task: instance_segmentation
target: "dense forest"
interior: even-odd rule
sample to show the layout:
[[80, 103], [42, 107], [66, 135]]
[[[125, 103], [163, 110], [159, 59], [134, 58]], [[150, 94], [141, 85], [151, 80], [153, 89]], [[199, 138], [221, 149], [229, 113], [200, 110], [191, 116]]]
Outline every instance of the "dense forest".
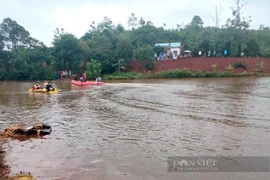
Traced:
[[167, 29], [165, 23], [163, 27], [157, 27], [150, 21], [148, 21], [141, 17], [137, 17], [133, 12], [127, 19], [127, 24], [130, 28], [126, 30], [122, 24], [114, 24], [109, 17], [104, 17], [103, 21], [98, 23], [94, 22], [90, 24], [89, 31], [82, 37], [78, 39], [72, 34], [60, 28], [56, 28], [52, 45], [52, 47], [48, 47], [38, 40], [31, 37], [29, 32], [15, 21], [8, 17], [4, 19], [0, 25], [0, 80], [46, 80], [55, 78], [54, 73], [59, 71], [70, 70], [74, 73], [79, 74], [86, 72], [89, 78], [94, 78], [100, 74], [110, 74], [118, 71], [127, 65], [130, 60], [134, 59], [141, 60], [145, 69], [150, 69], [154, 67], [155, 62], [154, 57], [154, 52], [159, 53], [164, 50], [158, 47], [154, 47], [154, 43], [180, 42], [184, 48], [196, 53], [192, 54], [197, 57], [197, 52], [201, 50], [203, 54], [210, 50], [219, 53], [223, 53], [224, 49], [228, 50], [228, 55], [232, 57], [239, 57], [243, 52], [246, 56], [257, 57], [270, 57], [270, 28], [261, 25], [259, 29], [255, 30], [250, 29], [251, 17], [247, 18], [241, 17], [242, 6], [238, 0], [235, 7], [231, 8], [232, 12], [232, 17], [228, 18], [224, 25], [220, 25], [218, 15], [213, 19], [217, 25], [213, 27], [205, 27], [202, 19], [197, 14], [184, 28], [177, 24], [177, 28], [173, 29]]

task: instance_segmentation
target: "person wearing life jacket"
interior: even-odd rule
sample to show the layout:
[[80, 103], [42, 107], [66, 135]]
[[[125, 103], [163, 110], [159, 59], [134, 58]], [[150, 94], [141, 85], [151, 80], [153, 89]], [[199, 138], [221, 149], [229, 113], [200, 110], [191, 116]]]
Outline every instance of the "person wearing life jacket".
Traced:
[[81, 76], [79, 80], [81, 81], [79, 82], [84, 82], [85, 81], [83, 77]]
[[97, 79], [96, 77], [96, 82], [100, 82], [101, 80], [101, 78], [99, 76]]
[[73, 80], [78, 81], [77, 75], [75, 73], [74, 78], [75, 79]]
[[86, 77], [87, 79], [86, 73], [83, 73], [84, 82], [86, 82]]
[[41, 87], [38, 83], [34, 84], [33, 89], [33, 90], [40, 89], [41, 89]]
[[51, 88], [53, 92], [55, 90], [50, 83], [49, 81], [46, 86], [47, 93], [48, 92], [52, 91], [51, 90]]

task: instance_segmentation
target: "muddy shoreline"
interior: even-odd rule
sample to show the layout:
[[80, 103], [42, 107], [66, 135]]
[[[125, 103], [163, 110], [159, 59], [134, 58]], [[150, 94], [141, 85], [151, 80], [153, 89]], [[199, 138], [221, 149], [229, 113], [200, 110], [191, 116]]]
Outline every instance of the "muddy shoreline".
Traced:
[[22, 171], [17, 174], [14, 176], [10, 177], [10, 166], [6, 164], [5, 159], [6, 152], [3, 149], [3, 145], [5, 142], [5, 136], [1, 134], [0, 135], [0, 180], [18, 180], [22, 179], [26, 180], [34, 180], [34, 178], [30, 173], [26, 173]]
[[4, 142], [4, 137], [3, 139], [2, 135], [0, 135], [0, 180], [6, 180], [8, 179], [9, 169], [8, 165], [6, 165], [4, 160], [5, 156], [5, 152], [2, 147], [2, 146]]

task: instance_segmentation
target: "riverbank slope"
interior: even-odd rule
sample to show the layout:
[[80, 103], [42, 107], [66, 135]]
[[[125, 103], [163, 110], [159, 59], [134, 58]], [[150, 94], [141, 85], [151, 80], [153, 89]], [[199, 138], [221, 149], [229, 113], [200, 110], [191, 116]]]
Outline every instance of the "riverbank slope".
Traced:
[[4, 153], [5, 153], [2, 148], [3, 142], [4, 144], [4, 139], [2, 135], [0, 133], [0, 180], [7, 180], [8, 178], [7, 176], [9, 172], [9, 169], [7, 165], [5, 165], [4, 158]]
[[[250, 73], [254, 72], [254, 69], [260, 69], [260, 65], [262, 61], [263, 63], [262, 73], [269, 73], [270, 69], [270, 58], [189, 58], [187, 59], [165, 60], [160, 61], [156, 61], [156, 64], [154, 69], [149, 72], [154, 73], [165, 71], [169, 71], [171, 70], [187, 68], [188, 69], [192, 72], [194, 73], [198, 71], [213, 71], [213, 69], [212, 65], [216, 64], [216, 71], [227, 71], [228, 66], [230, 65], [233, 67], [237, 62], [241, 62], [242, 64], [246, 65], [246, 69], [242, 68], [234, 68], [231, 72], [238, 73], [245, 72], [245, 71]], [[140, 73], [145, 73], [142, 68], [142, 63], [139, 61], [133, 60], [135, 61], [131, 61], [128, 67], [128, 71]]]

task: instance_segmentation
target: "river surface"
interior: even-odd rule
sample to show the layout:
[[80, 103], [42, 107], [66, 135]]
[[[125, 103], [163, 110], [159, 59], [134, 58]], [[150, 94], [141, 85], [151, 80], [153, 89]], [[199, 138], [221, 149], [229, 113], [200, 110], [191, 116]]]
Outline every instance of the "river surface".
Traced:
[[51, 134], [42, 138], [29, 139], [25, 141], [9, 140], [4, 145], [6, 152], [6, 161], [11, 167], [11, 175], [23, 171], [31, 172], [38, 180], [123, 180], [243, 180], [270, 180], [270, 172], [257, 173], [245, 172], [167, 172], [167, 157], [174, 156], [270, 156], [270, 78], [222, 78], [220, 79], [201, 79], [110, 81], [104, 86], [86, 87], [75, 87], [71, 85], [69, 80], [52, 81], [52, 85], [60, 90], [57, 94], [40, 94], [28, 93], [28, 88], [32, 86], [34, 82], [0, 82], [0, 128], [3, 129], [14, 124], [45, 122], [51, 125], [53, 129]]

